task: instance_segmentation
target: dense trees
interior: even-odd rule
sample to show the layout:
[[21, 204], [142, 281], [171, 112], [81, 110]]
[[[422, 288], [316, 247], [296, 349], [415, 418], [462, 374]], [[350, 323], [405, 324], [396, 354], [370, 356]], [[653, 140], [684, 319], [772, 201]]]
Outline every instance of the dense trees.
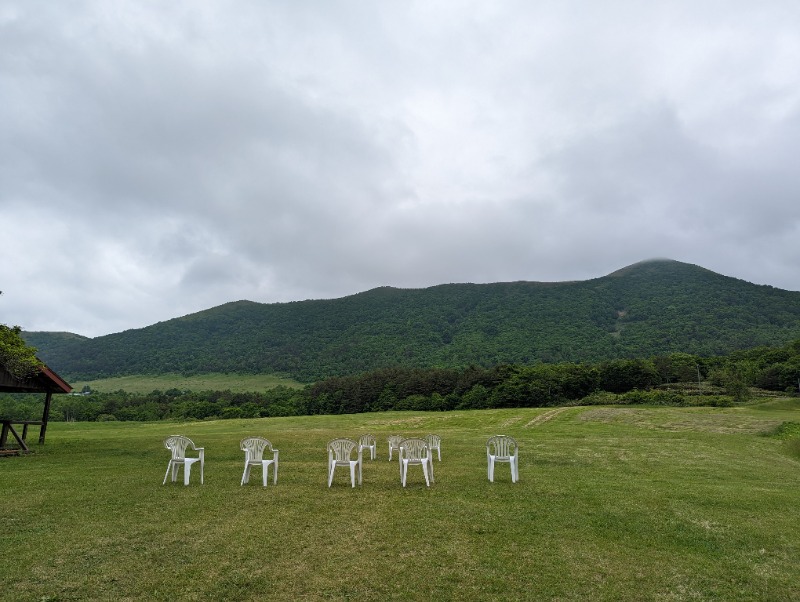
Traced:
[[[386, 368], [355, 375], [333, 377], [299, 389], [280, 387], [261, 392], [239, 393], [228, 391], [191, 392], [172, 389], [137, 396], [124, 391], [55, 397], [52, 408], [52, 420], [134, 420], [244, 418], [318, 414], [338, 414], [393, 410], [437, 410], [554, 406], [578, 403], [710, 404], [715, 405], [746, 401], [753, 386], [778, 392], [795, 394], [800, 384], [800, 340], [781, 348], [761, 347], [721, 357], [706, 358], [683, 353], [658, 356], [650, 359], [616, 360], [594, 363], [575, 363], [539, 364], [527, 366], [505, 364], [487, 368], [473, 365], [463, 369]], [[32, 417], [42, 401], [36, 396], [0, 395], [0, 415], [21, 419]]]
[[[89, 379], [128, 374], [235, 372], [284, 374], [306, 383], [402, 366], [410, 369], [447, 368], [462, 371], [470, 366], [523, 365], [600, 362], [670, 355], [672, 364], [656, 363], [656, 379], [676, 381], [698, 377], [694, 356], [716, 356], [761, 345], [781, 345], [800, 337], [800, 293], [755, 285], [681, 262], [661, 261], [638, 264], [605, 277], [581, 282], [541, 283], [448, 284], [413, 291], [384, 287], [340, 299], [268, 304], [239, 301], [141, 329], [90, 339], [62, 333], [23, 333], [47, 363], [67, 378]], [[611, 364], [610, 369], [640, 371], [643, 366]], [[643, 386], [653, 381], [653, 375], [639, 374]]]

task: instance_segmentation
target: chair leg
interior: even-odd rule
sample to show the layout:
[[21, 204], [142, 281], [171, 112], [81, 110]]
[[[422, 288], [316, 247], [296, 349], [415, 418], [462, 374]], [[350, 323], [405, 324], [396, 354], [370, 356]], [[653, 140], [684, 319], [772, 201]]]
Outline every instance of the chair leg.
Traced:
[[328, 475], [328, 487], [330, 488], [332, 484], [333, 477], [333, 473], [335, 466], [334, 464], [329, 464]]
[[263, 487], [267, 487], [268, 482], [268, 478], [269, 464], [267, 463], [263, 463], [262, 461], [262, 479]]
[[188, 486], [190, 482], [190, 478], [191, 470], [192, 463], [186, 462], [184, 464], [184, 486]]
[[273, 467], [273, 482], [276, 486], [277, 483], [278, 477], [278, 462], [277, 458], [274, 462]]
[[355, 464], [351, 463], [350, 466], [351, 481], [351, 485], [354, 489], [356, 485], [356, 468]]
[[430, 487], [430, 482], [428, 472], [428, 462], [426, 461], [421, 464], [423, 471], [427, 487]]
[[490, 482], [493, 482], [494, 470], [494, 459], [490, 456], [488, 460], [488, 478]]
[[244, 486], [243, 485], [249, 482], [249, 465], [247, 461], [245, 461], [245, 464], [243, 473], [240, 485]]
[[169, 475], [170, 471], [172, 467], [172, 460], [170, 460], [168, 464], [167, 470], [165, 474], [164, 480], [162, 484], [163, 485], [165, 484]]
[[363, 482], [363, 474], [362, 470], [363, 468], [362, 463], [360, 460], [358, 463], [358, 482], [359, 486], [361, 486]]
[[429, 468], [430, 480], [431, 482], [435, 482], [434, 476], [433, 459], [432, 454], [429, 458]]
[[404, 463], [401, 459], [400, 463], [401, 477], [401, 482], [403, 487], [405, 487], [406, 486], [407, 468], [408, 467], [406, 463]]

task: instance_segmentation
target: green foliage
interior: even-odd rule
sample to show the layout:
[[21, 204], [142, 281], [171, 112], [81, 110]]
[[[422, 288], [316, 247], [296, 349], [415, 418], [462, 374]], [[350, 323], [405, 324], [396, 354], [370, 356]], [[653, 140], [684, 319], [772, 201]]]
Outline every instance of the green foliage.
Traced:
[[[752, 384], [762, 381], [779, 366], [788, 371], [800, 358], [800, 346], [792, 343], [780, 349], [762, 347], [726, 357], [704, 358], [682, 354], [663, 356], [649, 360], [616, 360], [594, 364], [559, 363], [528, 366], [500, 365], [489, 368], [470, 366], [464, 369], [423, 368], [393, 368], [325, 379], [304, 387], [280, 385], [259, 391], [204, 390], [197, 393], [179, 386], [145, 393], [128, 391], [104, 392], [94, 390], [88, 395], [58, 396], [53, 402], [51, 419], [69, 421], [120, 420], [148, 421], [170, 419], [252, 418], [322, 414], [349, 414], [393, 410], [438, 411], [474, 409], [547, 407], [568, 405], [633, 404], [659, 406], [727, 406], [752, 399]], [[0, 394], [0, 414], [17, 419], [29, 418], [42, 401], [36, 396], [23, 397]], [[685, 366], [687, 376], [699, 371], [708, 374], [708, 381], [677, 383], [672, 380], [677, 372], [669, 366]], [[783, 382], [777, 382], [776, 394], [787, 395], [779, 389]]]
[[0, 324], [0, 364], [13, 376], [19, 379], [24, 380], [38, 374], [44, 364], [36, 357], [36, 349], [27, 345], [21, 334], [21, 330], [19, 326], [10, 327], [4, 324]]
[[750, 399], [751, 395], [749, 387], [756, 378], [758, 371], [751, 362], [746, 361], [730, 362], [723, 367], [716, 369], [711, 372], [710, 379], [712, 383], [723, 388], [727, 394], [737, 402], [744, 402]]
[[768, 435], [783, 439], [800, 439], [800, 422], [790, 421], [784, 421]]
[[[306, 383], [384, 369], [450, 368], [459, 370], [474, 366], [592, 363], [653, 358], [648, 365], [609, 364], [606, 379], [625, 379], [624, 371], [639, 371], [641, 388], [654, 381], [671, 382], [697, 379], [699, 369], [705, 377], [709, 366], [696, 363], [694, 357], [711, 357], [760, 346], [779, 346], [800, 338], [800, 293], [759, 286], [680, 262], [654, 261], [635, 265], [605, 277], [581, 282], [543, 283], [448, 284], [413, 291], [385, 287], [339, 299], [270, 304], [241, 301], [138, 329], [91, 339], [63, 333], [23, 333], [47, 364], [72, 380], [95, 379], [118, 375], [177, 373], [187, 375], [211, 373], [282, 374]], [[781, 386], [797, 385], [795, 367], [783, 366], [762, 377]], [[543, 403], [562, 394], [541, 392]]]

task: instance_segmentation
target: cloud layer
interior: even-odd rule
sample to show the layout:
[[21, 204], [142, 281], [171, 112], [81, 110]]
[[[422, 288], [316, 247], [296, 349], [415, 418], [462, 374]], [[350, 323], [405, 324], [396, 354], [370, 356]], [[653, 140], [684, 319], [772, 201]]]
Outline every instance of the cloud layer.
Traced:
[[668, 256], [753, 282], [799, 291], [800, 237], [800, 71], [800, 4], [793, 1], [632, 3], [624, 1], [537, 3], [521, 2], [217, 2], [26, 2], [6, 2], [0, 10], [0, 251], [0, 321], [31, 330], [64, 330], [92, 336], [143, 326], [237, 299], [271, 302], [344, 296], [378, 286], [421, 287], [447, 282], [550, 281], [596, 278], [641, 259]]

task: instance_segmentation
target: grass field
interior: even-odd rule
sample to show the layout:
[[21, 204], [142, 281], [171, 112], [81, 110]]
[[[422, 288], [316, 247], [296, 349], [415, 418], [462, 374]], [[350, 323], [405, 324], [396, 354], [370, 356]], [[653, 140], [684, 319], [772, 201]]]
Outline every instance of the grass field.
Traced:
[[[737, 408], [586, 407], [430, 413], [390, 413], [182, 423], [51, 423], [46, 444], [30, 456], [0, 458], [3, 536], [0, 540], [0, 596], [6, 600], [502, 600], [654, 600], [800, 600], [800, 447], [798, 441], [799, 401], [778, 400]], [[388, 461], [385, 440], [389, 434], [424, 435], [430, 431], [442, 435], [442, 461], [435, 464], [436, 483], [426, 489], [419, 467], [412, 467], [407, 488], [401, 488], [397, 463]], [[379, 459], [365, 462], [363, 486], [352, 489], [343, 470], [327, 489], [325, 443], [336, 436], [356, 437], [367, 431], [378, 436]], [[192, 485], [161, 484], [169, 457], [161, 439], [172, 433], [184, 433], [206, 448], [205, 484], [200, 486], [193, 468]], [[251, 433], [267, 436], [282, 453], [278, 484], [262, 488], [258, 471], [248, 486], [240, 487], [243, 456], [237, 442]], [[520, 442], [520, 482], [512, 485], [507, 465], [499, 465], [493, 485], [486, 478], [485, 439], [498, 432], [513, 435]]]
[[170, 389], [189, 390], [198, 392], [209, 390], [220, 391], [229, 390], [233, 392], [259, 392], [281, 385], [293, 388], [300, 388], [304, 385], [293, 380], [273, 375], [253, 374], [232, 374], [211, 373], [192, 376], [184, 376], [177, 374], [122, 376], [88, 381], [79, 381], [71, 382], [74, 391], [79, 392], [88, 384], [93, 391], [104, 392], [111, 392], [122, 390], [136, 394], [145, 394], [157, 390], [165, 391]]

